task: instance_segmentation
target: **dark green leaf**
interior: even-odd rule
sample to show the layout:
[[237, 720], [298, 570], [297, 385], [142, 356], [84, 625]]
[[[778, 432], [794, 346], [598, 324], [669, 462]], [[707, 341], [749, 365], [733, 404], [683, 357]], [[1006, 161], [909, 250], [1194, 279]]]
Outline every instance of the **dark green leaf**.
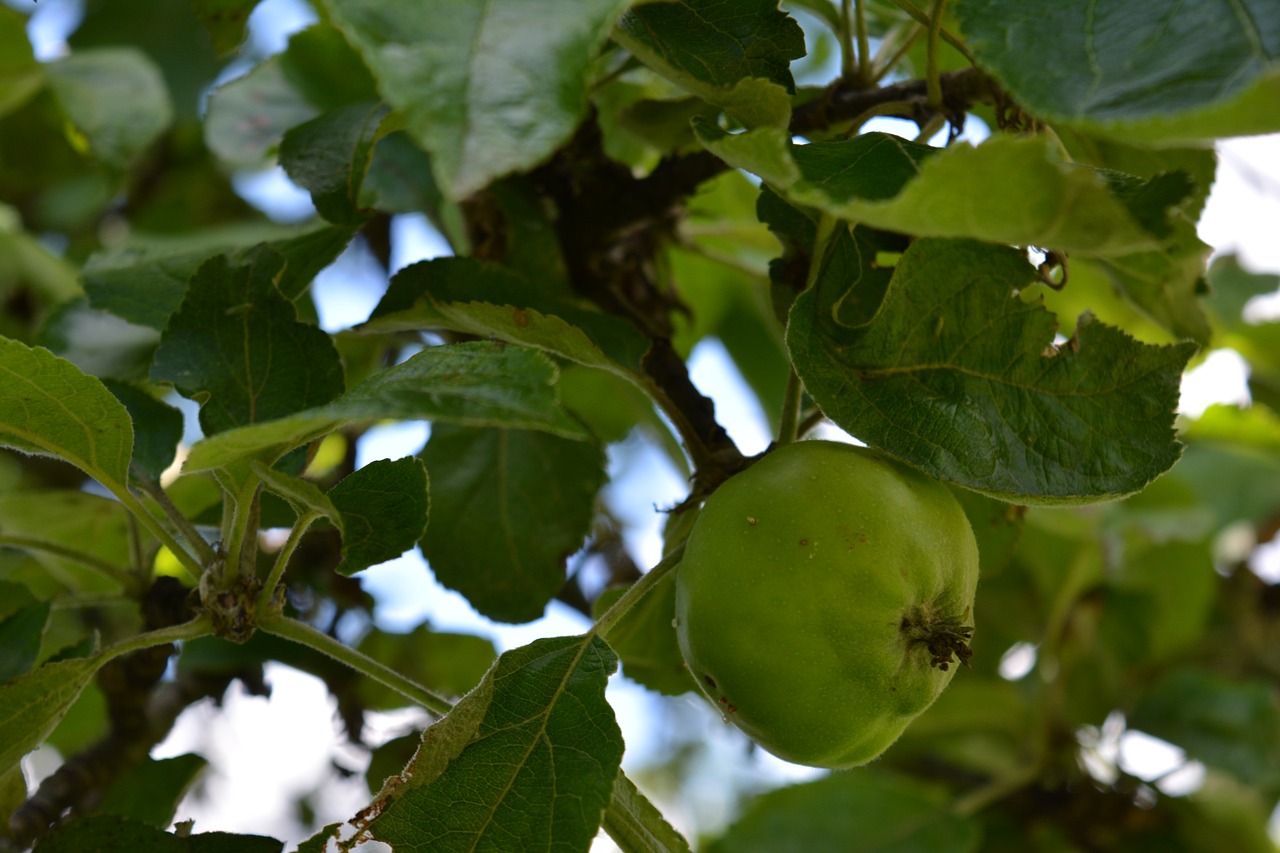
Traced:
[[277, 291], [275, 280], [285, 265], [284, 257], [266, 248], [253, 252], [240, 265], [223, 255], [204, 263], [193, 278], [186, 297], [166, 328], [151, 371], [153, 380], [172, 383], [181, 393], [201, 403], [200, 422], [207, 436], [235, 427], [272, 420], [329, 402], [342, 393], [344, 380], [340, 360], [329, 336], [316, 327], [299, 322], [292, 304]]
[[275, 287], [288, 299], [297, 299], [309, 286], [314, 276], [340, 254], [354, 234], [352, 228], [308, 225], [302, 228], [257, 224], [208, 229], [190, 235], [133, 237], [110, 250], [92, 255], [84, 267], [85, 289], [92, 305], [132, 322], [163, 331], [171, 314], [180, 306], [191, 279], [204, 262], [224, 252], [237, 261], [245, 259], [261, 246], [268, 246], [288, 261]]
[[969, 819], [951, 813], [945, 799], [921, 783], [863, 769], [858, 769], [812, 782], [779, 789], [759, 797], [725, 835], [710, 846], [708, 853], [807, 853], [838, 850], [847, 853], [909, 853], [916, 850], [937, 853], [965, 853], [978, 849], [979, 828]]
[[0, 338], [0, 377], [6, 390], [0, 397], [0, 446], [13, 447], [23, 452], [60, 457], [76, 466], [111, 490], [124, 491], [133, 445], [132, 425], [126, 408], [95, 378], [86, 375], [69, 362], [58, 358], [43, 348], [31, 348], [19, 342]]
[[502, 175], [536, 166], [568, 139], [585, 114], [593, 61], [625, 3], [620, 0], [565, 0], [549, 5], [532, 5], [516, 0], [452, 0], [436, 3], [427, 16], [410, 0], [326, 0], [333, 22], [362, 53], [387, 101], [404, 115], [408, 131], [430, 153], [439, 184], [449, 197], [460, 200]]
[[766, 125], [785, 126], [790, 116], [790, 96], [795, 91], [789, 63], [805, 54], [804, 36], [797, 22], [778, 9], [776, 0], [748, 0], [731, 4], [714, 0], [680, 0], [637, 4], [620, 19], [614, 38], [644, 63], [689, 92], [722, 107], [746, 126]]
[[171, 825], [180, 802], [196, 778], [208, 763], [206, 759], [196, 754], [184, 754], [172, 758], [156, 760], [148, 757], [141, 763], [124, 770], [109, 786], [94, 810], [94, 814], [109, 814], [137, 820], [163, 830]]
[[1038, 115], [1122, 139], [1165, 144], [1280, 130], [1280, 62], [1280, 20], [1269, 0], [1224, 3], [1219, 0], [1153, 0], [1143, 3], [1107, 0], [1086, 4], [1053, 2], [1049, 0], [996, 0], [956, 4], [963, 33], [980, 62], [995, 74], [1018, 102]]
[[616, 658], [600, 638], [590, 636], [543, 639], [503, 654], [480, 686], [424, 733], [422, 746], [397, 786], [376, 802], [382, 810], [368, 827], [374, 837], [399, 849], [428, 849], [442, 853], [465, 851], [586, 851], [597, 832], [617, 776], [623, 743], [603, 691], [616, 665]]
[[364, 328], [374, 331], [443, 328], [490, 336], [546, 350], [582, 364], [622, 372], [636, 372], [649, 343], [634, 325], [621, 318], [593, 311], [568, 300], [542, 293], [526, 279], [504, 268], [465, 258], [441, 258], [413, 265], [399, 272]]
[[443, 196], [433, 177], [429, 158], [404, 131], [396, 131], [380, 139], [375, 147], [362, 188], [361, 206], [391, 213], [425, 212], [439, 228], [438, 212], [443, 202]]
[[1131, 726], [1180, 746], [1193, 758], [1234, 775], [1242, 782], [1274, 790], [1280, 783], [1280, 709], [1272, 683], [1263, 680], [1235, 681], [1198, 670], [1185, 669], [1172, 674], [1157, 685], [1139, 702], [1129, 719]]
[[42, 838], [37, 848], [42, 853], [84, 853], [91, 850], [95, 853], [198, 853], [280, 853], [284, 846], [283, 842], [270, 837], [219, 832], [203, 833], [180, 837], [139, 821], [114, 815], [97, 815], [77, 819], [57, 826]]
[[0, 684], [27, 672], [33, 667], [38, 657], [50, 611], [49, 603], [43, 602], [22, 608], [0, 620]]
[[1082, 316], [1071, 341], [1053, 346], [1054, 320], [1043, 308], [1014, 295], [1033, 281], [1034, 271], [1020, 254], [1010, 249], [960, 241], [917, 240], [900, 259], [882, 303], [870, 321], [847, 323], [838, 313], [842, 304], [863, 278], [876, 272], [866, 239], [838, 237], [817, 285], [795, 300], [787, 341], [804, 386], [831, 419], [857, 437], [941, 479], [1008, 500], [1024, 503], [1076, 503], [1113, 498], [1138, 491], [1176, 462], [1182, 450], [1171, 432], [1180, 376], [1193, 346], [1156, 347], [1139, 344], [1122, 332]]
[[555, 391], [556, 368], [543, 354], [490, 342], [475, 342], [427, 348], [401, 364], [376, 373], [334, 403], [271, 422], [232, 431], [197, 442], [185, 464], [187, 471], [209, 470], [251, 456], [275, 459], [288, 450], [314, 440], [347, 423], [366, 423], [383, 419], [428, 420], [483, 426], [495, 425], [541, 430], [582, 441], [589, 437], [583, 427], [560, 407]]
[[73, 130], [93, 156], [114, 168], [124, 168], [137, 158], [170, 124], [173, 112], [161, 73], [144, 54], [133, 48], [106, 48], [98, 50], [78, 52], [48, 66], [50, 84]]
[[350, 474], [328, 492], [328, 497], [341, 515], [343, 560], [335, 570], [349, 576], [371, 566], [396, 558], [414, 546], [427, 527], [430, 500], [427, 473], [421, 461], [411, 456], [397, 460], [377, 460]]
[[498, 621], [523, 622], [538, 618], [565, 580], [564, 561], [581, 547], [591, 524], [595, 496], [604, 478], [604, 460], [599, 447], [589, 442], [572, 441], [546, 433], [511, 429], [474, 429], [436, 423], [422, 456], [432, 480], [432, 521], [421, 547], [440, 583], [463, 594], [480, 613]]
[[359, 102], [376, 99], [378, 95], [375, 81], [360, 56], [337, 29], [322, 22], [290, 36], [287, 50], [280, 57], [282, 69], [288, 82], [312, 104], [321, 110], [328, 111]]
[[112, 380], [108, 380], [103, 383], [127, 409], [134, 425], [134, 449], [131, 466], [135, 476], [158, 483], [161, 475], [173, 462], [184, 431], [184, 420], [181, 411], [159, 400], [141, 388]]
[[[407, 634], [396, 634], [375, 630], [366, 635], [359, 644], [360, 651], [439, 694], [458, 698], [476, 686], [492, 664], [497, 654], [491, 641], [474, 635], [433, 631], [429, 626], [420, 625]], [[366, 679], [361, 682], [360, 694], [367, 707], [382, 710], [404, 707], [406, 702], [403, 696], [376, 682]], [[385, 777], [373, 780], [375, 788]], [[396, 770], [404, 766], [405, 762], [401, 761]]]
[[0, 745], [0, 773], [14, 765], [26, 754], [40, 745], [63, 717], [103, 662], [96, 656], [48, 663], [32, 671], [0, 684], [0, 729], [6, 734]]
[[281, 164], [294, 182], [311, 192], [317, 211], [329, 221], [340, 224], [356, 224], [364, 219], [359, 203], [360, 192], [380, 125], [387, 112], [387, 106], [378, 103], [364, 102], [343, 107], [293, 128], [285, 134], [280, 150]]

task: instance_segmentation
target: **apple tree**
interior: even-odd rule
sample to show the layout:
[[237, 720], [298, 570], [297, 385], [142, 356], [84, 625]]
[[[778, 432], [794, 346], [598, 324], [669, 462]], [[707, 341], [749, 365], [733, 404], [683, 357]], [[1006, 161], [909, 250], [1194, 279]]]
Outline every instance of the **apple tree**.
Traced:
[[[279, 851], [282, 840], [192, 827], [179, 807], [205, 756], [151, 757], [186, 708], [237, 688], [265, 694], [264, 665], [280, 662], [324, 681], [352, 744], [370, 754], [366, 809], [319, 818], [298, 850], [575, 851], [611, 843], [626, 851], [1273, 850], [1266, 826], [1280, 798], [1280, 587], [1260, 567], [1280, 524], [1280, 326], [1244, 309], [1280, 282], [1212, 252], [1195, 230], [1216, 172], [1215, 139], [1280, 131], [1280, 10], [1272, 0], [554, 0], [311, 0], [310, 21], [274, 51], [247, 37], [257, 0], [91, 0], [57, 7], [73, 18], [61, 49], [32, 38], [35, 2], [8, 0], [0, 9], [0, 807], [0, 850]], [[758, 779], [722, 779], [738, 795], [732, 825], [700, 829], [676, 804], [697, 801], [689, 758], [699, 738], [673, 730], [661, 764], [623, 773], [624, 740], [605, 686], [616, 672], [669, 703], [730, 727], [739, 707], [764, 707], [760, 744], [813, 764], [860, 765], [767, 791]], [[403, 634], [378, 625], [364, 571], [417, 550], [435, 579], [494, 623], [530, 623], [553, 606], [579, 613], [582, 631], [496, 652], [486, 639], [422, 626]], [[607, 490], [610, 458], [635, 445], [659, 455], [688, 482], [684, 496], [665, 507], [660, 559], [639, 565], [636, 530], [616, 504], [648, 499]], [[763, 454], [741, 448], [689, 372], [690, 353], [717, 340], [776, 439]], [[345, 253], [361, 251], [379, 267], [381, 299], [349, 329], [323, 325], [312, 281]], [[979, 574], [951, 604], [949, 645], [938, 647], [888, 604], [892, 580], [969, 569]], [[1252, 404], [1178, 414], [1182, 374], [1225, 346], [1247, 359]], [[855, 438], [877, 462], [782, 481], [760, 462], [814, 436]], [[737, 537], [769, 533], [755, 500], [813, 534], [791, 537], [830, 574], [858, 564], [857, 584], [818, 580]], [[315, 207], [306, 222], [275, 222], [249, 201], [248, 180], [278, 165]], [[356, 464], [366, 432], [387, 421], [431, 424], [420, 453]], [[1115, 746], [1139, 731], [1172, 745], [1180, 758], [1166, 776], [1146, 772]], [[898, 659], [952, 669], [897, 719]], [[398, 269], [408, 216], [424, 217], [450, 251]], [[371, 713], [424, 708], [429, 725], [383, 744], [365, 737]], [[736, 483], [733, 521], [699, 526], [699, 511]], [[880, 655], [852, 620], [887, 625], [902, 654]], [[713, 650], [734, 679], [732, 701], [698, 659]], [[22, 759], [42, 745], [62, 763], [39, 781]], [[826, 741], [876, 727], [871, 752]], [[732, 608], [776, 597], [758, 624]]]

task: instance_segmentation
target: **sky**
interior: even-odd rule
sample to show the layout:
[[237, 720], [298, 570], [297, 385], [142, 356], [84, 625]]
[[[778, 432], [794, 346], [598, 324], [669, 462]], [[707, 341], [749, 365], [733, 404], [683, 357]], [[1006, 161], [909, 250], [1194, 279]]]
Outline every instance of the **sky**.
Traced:
[[[273, 698], [249, 697], [234, 687], [221, 710], [202, 702], [182, 715], [170, 736], [152, 754], [159, 759], [195, 750], [211, 758], [211, 768], [179, 810], [179, 818], [195, 817], [197, 831], [221, 830], [270, 834], [297, 843], [308, 831], [289, 811], [298, 795], [310, 795], [318, 824], [349, 817], [369, 802], [362, 775], [340, 780], [332, 771], [333, 762], [362, 772], [367, 757], [346, 743], [322, 683], [309, 676], [275, 664], [268, 669]], [[628, 744], [623, 769], [640, 774], [672, 747], [663, 727], [679, 724], [706, 747], [691, 770], [705, 782], [694, 810], [685, 799], [658, 800], [672, 822], [691, 835], [715, 832], [735, 817], [732, 790], [716, 781], [729, 773], [750, 775], [756, 784], [772, 787], [820, 774], [745, 748], [745, 739], [695, 696], [660, 699], [618, 675], [611, 682], [608, 695]], [[1217, 180], [1200, 226], [1201, 237], [1219, 252], [1235, 252], [1252, 272], [1280, 272], [1280, 139], [1279, 135], [1222, 142]], [[436, 628], [490, 636], [502, 651], [544, 636], [581, 633], [588, 625], [580, 615], [554, 602], [543, 619], [521, 626], [496, 625], [476, 614], [462, 597], [436, 584], [417, 551], [361, 575], [377, 601], [376, 622], [385, 630], [406, 631], [426, 619]], [[642, 442], [627, 441], [610, 449], [607, 501], [628, 525], [628, 545], [638, 565], [652, 565], [660, 554], [661, 507], [675, 503], [686, 494], [683, 479], [660, 453]], [[764, 415], [718, 342], [707, 341], [696, 349], [689, 365], [694, 384], [715, 401], [718, 417], [745, 454], [761, 451], [771, 440]], [[314, 289], [322, 327], [332, 331], [363, 321], [382, 294], [373, 259], [353, 248], [317, 278]], [[1141, 733], [1126, 731], [1120, 718], [1093, 732], [1087, 759], [1102, 778], [1117, 766], [1151, 780], [1184, 763], [1180, 750]], [[1182, 411], [1194, 415], [1213, 402], [1248, 403], [1243, 360], [1228, 350], [1218, 350], [1184, 378]], [[307, 194], [292, 186], [279, 169], [236, 178], [237, 191], [281, 221], [298, 221], [314, 214]], [[288, 34], [314, 21], [314, 14], [302, 0], [264, 0], [252, 18], [254, 47], [265, 54], [283, 50]], [[422, 216], [398, 216], [393, 223], [393, 269], [448, 252], [448, 247]], [[428, 425], [417, 423], [374, 427], [359, 447], [359, 463], [417, 453], [429, 435]], [[29, 30], [41, 57], [58, 56], [61, 35], [77, 17], [75, 0], [43, 0]], [[393, 737], [423, 722], [413, 711], [372, 717], [369, 734], [373, 742]], [[1006, 654], [1001, 672], [1011, 679], [1026, 677], [1034, 665], [1034, 648], [1021, 643]], [[1161, 782], [1169, 792], [1192, 790], [1204, 773], [1194, 763]], [[1256, 320], [1280, 317], [1279, 295], [1254, 300], [1248, 314]], [[52, 756], [36, 754], [28, 764], [36, 777], [52, 770]], [[615, 848], [603, 838], [596, 845], [601, 853]], [[1280, 551], [1271, 567], [1280, 581]], [[245, 70], [232, 68], [224, 79]]]

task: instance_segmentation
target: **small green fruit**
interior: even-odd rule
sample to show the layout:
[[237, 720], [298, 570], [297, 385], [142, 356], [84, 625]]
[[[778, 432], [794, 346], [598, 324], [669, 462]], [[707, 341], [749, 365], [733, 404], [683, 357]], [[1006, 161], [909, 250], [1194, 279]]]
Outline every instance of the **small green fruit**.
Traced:
[[783, 446], [722, 485], [706, 503], [693, 528], [677, 576], [676, 607], [678, 641], [685, 660], [705, 696], [760, 746], [789, 762], [841, 769], [865, 763], [880, 755], [936, 699], [954, 674], [953, 652], [964, 660], [978, 572], [978, 549], [963, 509], [944, 485], [869, 450], [835, 442], [805, 441]]

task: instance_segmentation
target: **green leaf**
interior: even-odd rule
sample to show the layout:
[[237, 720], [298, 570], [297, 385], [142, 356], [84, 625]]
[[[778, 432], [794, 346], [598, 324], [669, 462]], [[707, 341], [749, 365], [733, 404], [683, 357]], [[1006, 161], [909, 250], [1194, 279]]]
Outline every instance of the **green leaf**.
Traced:
[[103, 660], [96, 656], [52, 662], [0, 684], [0, 730], [6, 734], [0, 745], [0, 773], [15, 765], [22, 757], [40, 745], [53, 730], [102, 664]]
[[604, 818], [604, 826], [612, 839], [624, 849], [636, 853], [689, 853], [690, 848], [686, 839], [670, 825], [662, 814], [636, 787], [621, 770], [615, 780], [612, 798]]
[[0, 446], [12, 447], [26, 453], [59, 457], [71, 463], [113, 491], [119, 492], [125, 489], [133, 443], [132, 425], [126, 408], [95, 378], [86, 375], [69, 362], [58, 358], [43, 348], [31, 348], [19, 342], [0, 338], [0, 378], [6, 390], [0, 397]]
[[348, 244], [354, 231], [348, 227], [306, 225], [302, 228], [258, 223], [208, 229], [184, 236], [152, 235], [131, 237], [112, 249], [91, 255], [84, 268], [85, 290], [94, 308], [105, 310], [134, 323], [163, 331], [171, 314], [179, 308], [191, 279], [203, 263], [220, 254], [226, 254], [238, 263], [263, 246], [268, 246], [288, 262], [275, 286], [287, 299], [296, 299], [309, 287], [315, 275], [334, 260]]
[[707, 853], [800, 853], [804, 851], [837, 850], [847, 853], [927, 851], [934, 853], [967, 853], [978, 849], [980, 833], [975, 822], [951, 813], [945, 798], [920, 782], [858, 768], [812, 782], [776, 789], [756, 799], [729, 831], [710, 846]]
[[1119, 331], [1082, 316], [1072, 340], [1054, 347], [1054, 317], [1015, 294], [1032, 282], [1035, 273], [1025, 259], [1012, 249], [960, 241], [916, 240], [899, 261], [880, 306], [869, 320], [841, 317], [842, 303], [856, 295], [862, 280], [874, 278], [874, 249], [864, 238], [840, 235], [817, 284], [794, 302], [787, 338], [796, 369], [812, 397], [832, 420], [855, 436], [935, 476], [1002, 499], [1025, 503], [1076, 503], [1115, 498], [1138, 491], [1174, 464], [1182, 451], [1171, 432], [1180, 376], [1194, 346], [1154, 347], [1140, 344]]
[[161, 475], [174, 461], [184, 430], [184, 420], [181, 411], [159, 400], [141, 388], [107, 379], [104, 384], [127, 409], [134, 425], [134, 450], [132, 458], [132, 471], [136, 477], [158, 483]]
[[363, 330], [382, 331], [441, 328], [500, 338], [515, 343], [543, 349], [576, 362], [625, 374], [638, 372], [649, 343], [636, 327], [622, 318], [593, 311], [568, 300], [539, 292], [529, 280], [500, 266], [478, 262], [473, 259], [449, 257], [417, 263], [399, 272]]
[[51, 609], [46, 601], [22, 608], [0, 620], [0, 684], [31, 670], [37, 660]]
[[194, 11], [209, 32], [216, 52], [221, 58], [234, 53], [245, 39], [249, 17], [257, 5], [259, 0], [191, 0]]
[[290, 37], [287, 50], [280, 57], [283, 72], [288, 81], [313, 105], [323, 111], [331, 111], [348, 105], [379, 98], [376, 82], [360, 56], [339, 31], [329, 24], [319, 23], [297, 33]]
[[1185, 669], [1173, 673], [1156, 685], [1138, 704], [1129, 719], [1131, 726], [1180, 746], [1193, 758], [1232, 774], [1246, 784], [1274, 790], [1280, 783], [1280, 708], [1277, 704], [1272, 684], [1264, 680], [1234, 681], [1199, 670]]
[[334, 522], [341, 531], [341, 515], [325, 493], [313, 482], [281, 472], [257, 461], [251, 461], [250, 467], [254, 474], [262, 480], [264, 488], [287, 501], [294, 511], [300, 515], [306, 512], [316, 512]]
[[179, 309], [171, 317], [155, 357], [152, 379], [173, 384], [182, 394], [201, 403], [200, 422], [206, 435], [245, 425], [268, 421], [328, 402], [342, 393], [344, 381], [341, 362], [329, 336], [317, 327], [297, 321], [294, 306], [276, 290], [275, 280], [286, 265], [285, 258], [265, 247], [252, 253], [239, 265], [226, 256], [215, 257], [199, 268]]
[[430, 500], [427, 472], [420, 460], [411, 456], [396, 460], [376, 460], [348, 475], [328, 492], [328, 497], [341, 515], [343, 560], [334, 570], [349, 576], [367, 568], [398, 557], [415, 545], [427, 527]]
[[246, 74], [219, 86], [210, 97], [204, 127], [206, 144], [227, 167], [238, 169], [261, 169], [269, 166], [271, 157], [287, 130], [317, 116], [321, 112], [297, 90], [286, 76], [281, 58], [277, 56], [266, 59]]
[[44, 85], [45, 79], [42, 67], [36, 60], [26, 33], [27, 17], [13, 8], [0, 8], [0, 117], [18, 109]]
[[591, 442], [572, 441], [546, 433], [511, 429], [476, 429], [436, 423], [422, 456], [432, 481], [433, 520], [420, 546], [440, 583], [463, 594], [480, 613], [499, 622], [523, 622], [538, 618], [565, 581], [564, 561], [581, 547], [590, 527], [596, 494], [604, 478], [604, 460], [599, 447]]
[[[675, 572], [660, 579], [644, 598], [623, 615], [610, 631], [607, 640], [621, 660], [624, 675], [649, 689], [668, 695], [678, 695], [698, 689], [686, 666], [678, 645], [673, 624], [675, 617]], [[606, 589], [593, 603], [593, 615], [597, 619], [627, 591], [626, 586]]]
[[1037, 115], [1129, 141], [1172, 144], [1280, 130], [1280, 113], [1274, 108], [1280, 95], [1280, 28], [1270, 0], [1243, 0], [1227, 4], [1218, 0], [1161, 0], [1135, 4], [1124, 0], [1102, 0], [1088, 4], [1052, 2], [1048, 0], [994, 0], [957, 4], [956, 13], [969, 44], [982, 65], [992, 71], [1020, 104]]
[[[756, 173], [791, 202], [817, 209], [845, 220], [885, 230], [930, 237], [968, 237], [996, 243], [1037, 246], [1096, 256], [1114, 256], [1160, 248], [1159, 235], [1146, 227], [1103, 172], [1088, 166], [1064, 162], [1047, 138], [995, 136], [975, 148], [961, 143], [939, 150], [874, 131], [848, 140], [792, 145], [784, 132], [766, 129], [731, 135], [704, 121], [694, 127], [702, 144], [730, 165]], [[1138, 209], [1164, 229], [1164, 212], [1176, 202], [1168, 202], [1154, 211]]]
[[[434, 631], [429, 626], [421, 625], [404, 635], [376, 630], [371, 631], [358, 643], [360, 651], [437, 693], [451, 697], [461, 696], [477, 686], [497, 656], [492, 642], [479, 636]], [[367, 708], [386, 710], [404, 707], [407, 703], [403, 696], [372, 680], [365, 679], [360, 682], [359, 693]], [[381, 783], [384, 777], [379, 777], [374, 784]], [[405, 762], [401, 761], [397, 768], [403, 767]]]
[[343, 425], [367, 423], [385, 419], [421, 420], [541, 430], [582, 441], [589, 437], [583, 428], [559, 406], [555, 387], [556, 368], [543, 354], [490, 342], [471, 342], [425, 349], [403, 363], [377, 373], [333, 403], [274, 421], [234, 430], [197, 442], [184, 465], [188, 472], [218, 468], [250, 456], [275, 460], [287, 451], [322, 436]]
[[208, 762], [201, 756], [194, 754], [183, 754], [172, 758], [157, 760], [146, 757], [141, 763], [126, 769], [109, 785], [92, 813], [115, 815], [140, 821], [163, 830], [172, 824], [179, 804]]
[[805, 55], [804, 35], [796, 21], [778, 9], [776, 0], [746, 0], [730, 4], [713, 0], [680, 0], [637, 4], [620, 19], [613, 38], [652, 69], [689, 92], [723, 108], [745, 126], [767, 125], [785, 128], [790, 116], [790, 96], [796, 90], [788, 64]]
[[1245, 269], [1235, 255], [1220, 255], [1209, 267], [1207, 277], [1211, 292], [1207, 302], [1215, 314], [1229, 330], [1243, 326], [1243, 315], [1246, 304], [1254, 297], [1276, 292], [1280, 287], [1280, 276], [1273, 274], [1258, 274]]
[[451, 0], [434, 4], [430, 15], [424, 15], [411, 0], [325, 0], [333, 22], [359, 50], [377, 79], [382, 96], [403, 115], [409, 133], [430, 153], [439, 184], [449, 198], [462, 199], [501, 176], [538, 165], [569, 138], [584, 116], [595, 56], [625, 4], [619, 0], [565, 0], [552, 4], [530, 4], [516, 0]]
[[181, 837], [142, 822], [114, 815], [94, 815], [73, 820], [55, 827], [41, 839], [39, 846], [41, 853], [83, 853], [89, 849], [98, 853], [136, 853], [143, 850], [152, 853], [281, 853], [284, 842], [269, 837], [218, 832], [202, 833]]
[[280, 150], [281, 165], [295, 183], [311, 192], [316, 209], [325, 219], [338, 224], [357, 224], [366, 218], [359, 205], [360, 192], [382, 121], [386, 117], [388, 108], [380, 103], [362, 102], [337, 109], [289, 130], [285, 135]]
[[587, 851], [613, 792], [623, 748], [622, 738], [603, 694], [608, 677], [616, 668], [616, 658], [600, 638], [589, 636], [542, 639], [503, 654], [478, 688], [462, 699], [450, 714], [426, 730], [418, 752], [400, 780], [374, 802], [382, 809], [368, 827], [373, 836], [397, 849], [429, 849], [436, 851], [508, 850], [514, 845], [525, 851]]
[[80, 143], [97, 158], [113, 168], [122, 169], [131, 164], [172, 122], [173, 112], [163, 78], [151, 60], [138, 50], [130, 48], [107, 48], [90, 51], [80, 51], [47, 66], [50, 85], [66, 115]]

